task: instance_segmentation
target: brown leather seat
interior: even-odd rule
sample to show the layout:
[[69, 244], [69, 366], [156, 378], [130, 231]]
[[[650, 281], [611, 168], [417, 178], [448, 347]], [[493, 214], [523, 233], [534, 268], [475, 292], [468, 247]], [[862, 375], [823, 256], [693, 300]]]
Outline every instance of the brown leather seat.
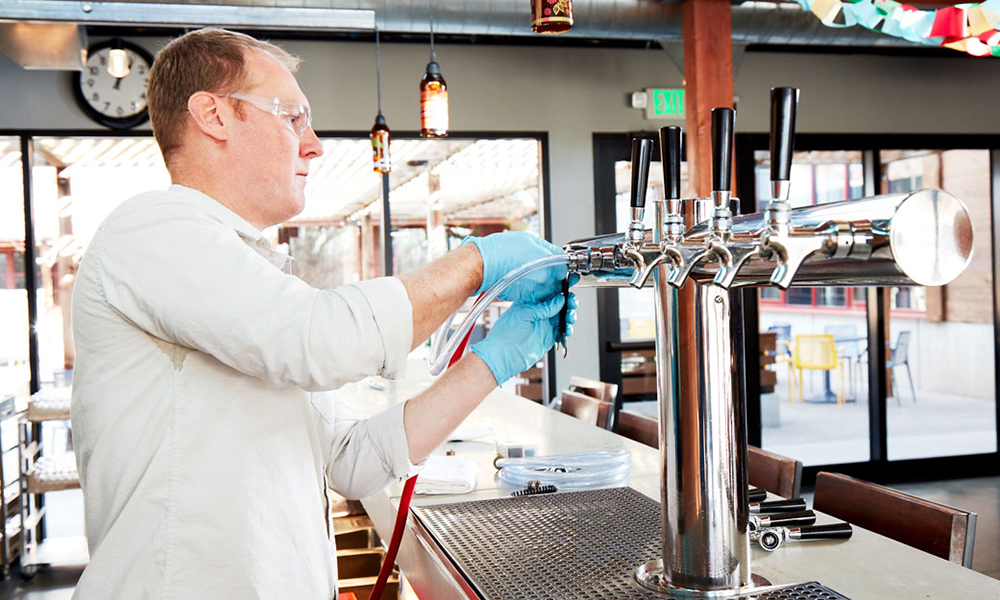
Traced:
[[755, 447], [751, 445], [748, 449], [748, 479], [751, 486], [762, 488], [773, 494], [787, 498], [795, 498], [799, 497], [801, 481], [802, 465], [800, 461]]
[[569, 390], [574, 392], [578, 392], [604, 402], [614, 402], [617, 396], [618, 385], [585, 378], [574, 375], [571, 379]]
[[626, 410], [619, 411], [618, 430], [618, 434], [633, 440], [655, 448], [659, 448], [659, 433], [658, 420], [654, 417]]
[[[752, 486], [763, 488], [772, 493], [788, 498], [798, 498], [801, 482], [802, 462], [754, 447], [749, 447], [749, 482]], [[658, 420], [654, 417], [622, 409], [619, 413], [618, 434], [655, 448], [659, 448], [659, 431]]]
[[581, 393], [568, 390], [564, 390], [561, 395], [560, 412], [567, 414], [593, 425], [605, 428], [608, 420], [608, 415], [612, 406], [610, 402], [601, 401]]
[[975, 529], [976, 513], [964, 511], [907, 494], [882, 486], [839, 474], [820, 472], [817, 476], [814, 497], [814, 508], [838, 518], [952, 562], [971, 568]]

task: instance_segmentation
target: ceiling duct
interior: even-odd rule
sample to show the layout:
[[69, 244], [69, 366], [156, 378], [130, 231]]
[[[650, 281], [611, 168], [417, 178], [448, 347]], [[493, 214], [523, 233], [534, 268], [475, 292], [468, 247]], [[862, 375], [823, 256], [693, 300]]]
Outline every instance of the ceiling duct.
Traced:
[[[240, 6], [228, 6], [202, 0], [173, 0], [169, 2], [85, 2], [58, 0], [8, 0], [0, 3], [0, 20], [20, 20], [31, 19], [73, 21], [89, 24], [166, 26], [220, 25], [236, 28], [318, 30], [341, 29], [371, 29], [375, 22], [383, 32], [424, 34], [429, 31], [430, 16], [428, 0], [227, 0]], [[732, 31], [734, 41], [748, 44], [778, 44], [876, 47], [881, 46], [922, 47], [905, 40], [871, 32], [861, 27], [827, 28], [812, 14], [789, 2], [746, 2], [735, 4], [732, 9]], [[681, 2], [649, 0], [574, 0], [574, 28], [558, 37], [608, 40], [665, 41], [682, 39]], [[530, 3], [526, 0], [434, 0], [434, 32], [462, 36], [535, 36], [530, 29]]]
[[76, 24], [60, 23], [0, 22], [0, 50], [24, 68], [35, 69], [82, 70], [85, 60], [83, 50], [86, 46], [86, 35], [84, 29]]

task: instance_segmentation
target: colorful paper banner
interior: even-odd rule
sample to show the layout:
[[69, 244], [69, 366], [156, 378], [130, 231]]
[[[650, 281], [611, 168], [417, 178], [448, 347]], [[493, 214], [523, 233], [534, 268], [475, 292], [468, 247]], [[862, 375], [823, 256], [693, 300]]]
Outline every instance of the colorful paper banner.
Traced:
[[965, 52], [973, 56], [1000, 56], [1000, 0], [987, 0], [981, 3], [960, 4], [929, 11], [922, 10], [893, 0], [793, 0], [806, 10], [811, 12], [826, 25], [832, 27], [850, 27], [858, 24], [870, 30], [897, 37], [919, 44], [945, 47]]

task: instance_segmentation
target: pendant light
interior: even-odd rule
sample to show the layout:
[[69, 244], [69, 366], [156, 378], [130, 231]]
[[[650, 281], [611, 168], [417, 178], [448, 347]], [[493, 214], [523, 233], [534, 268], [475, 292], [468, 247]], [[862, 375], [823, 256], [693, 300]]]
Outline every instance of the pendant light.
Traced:
[[533, 33], [550, 34], [562, 33], [570, 30], [573, 25], [573, 11], [572, 0], [531, 0], [532, 22], [532, 29]]
[[373, 170], [377, 173], [387, 174], [391, 172], [390, 147], [391, 132], [381, 110], [380, 60], [380, 45], [378, 28], [376, 23], [375, 30], [376, 55], [377, 101], [378, 111], [376, 119], [370, 133], [373, 155]]
[[123, 47], [122, 40], [116, 37], [112, 41], [112, 45], [109, 54], [107, 71], [114, 77], [120, 79], [126, 77], [129, 73], [129, 59], [127, 54]]
[[433, 0], [429, 0], [430, 14], [430, 59], [420, 83], [420, 106], [421, 136], [434, 138], [447, 136], [449, 124], [449, 114], [447, 85], [441, 73], [440, 67], [436, 60], [436, 56], [434, 48], [434, 29]]

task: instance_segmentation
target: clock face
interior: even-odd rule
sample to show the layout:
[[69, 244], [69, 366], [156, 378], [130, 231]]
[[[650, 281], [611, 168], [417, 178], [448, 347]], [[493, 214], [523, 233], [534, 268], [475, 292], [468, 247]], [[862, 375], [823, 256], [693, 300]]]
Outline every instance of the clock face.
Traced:
[[92, 46], [89, 50], [86, 65], [80, 73], [76, 82], [75, 90], [77, 101], [86, 114], [97, 122], [112, 128], [123, 129], [134, 127], [146, 121], [148, 117], [146, 93], [152, 56], [142, 48], [126, 42], [120, 42], [126, 54], [130, 70], [126, 76], [118, 78], [107, 71], [112, 47], [111, 41]]

